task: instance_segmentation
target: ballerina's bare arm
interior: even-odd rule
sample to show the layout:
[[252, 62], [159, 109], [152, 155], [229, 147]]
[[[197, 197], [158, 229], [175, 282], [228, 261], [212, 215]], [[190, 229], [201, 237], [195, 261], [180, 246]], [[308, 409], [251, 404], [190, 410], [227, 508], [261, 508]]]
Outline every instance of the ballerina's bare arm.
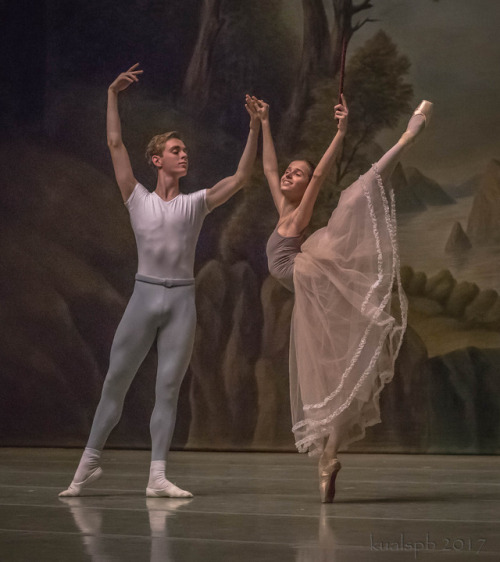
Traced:
[[331, 170], [337, 158], [347, 129], [348, 111], [346, 100], [342, 94], [342, 104], [335, 105], [335, 117], [338, 121], [338, 129], [336, 134], [314, 171], [311, 179], [298, 206], [292, 214], [290, 221], [299, 235], [308, 225], [311, 219], [314, 207], [319, 191]]
[[262, 100], [252, 97], [257, 109], [257, 112], [262, 124], [263, 144], [263, 165], [264, 173], [268, 182], [275, 206], [280, 213], [283, 206], [284, 198], [280, 188], [280, 179], [276, 154], [269, 121], [269, 105]]
[[255, 105], [250, 96], [246, 95], [245, 108], [250, 117], [250, 127], [246, 145], [239, 162], [238, 167], [234, 175], [224, 178], [207, 191], [206, 199], [209, 210], [211, 210], [227, 201], [233, 195], [247, 182], [251, 175], [257, 152], [257, 147], [260, 124]]
[[116, 179], [124, 201], [129, 198], [137, 182], [134, 175], [127, 150], [123, 142], [122, 138], [120, 118], [118, 110], [118, 94], [127, 88], [133, 83], [139, 81], [138, 77], [143, 71], [137, 68], [140, 63], [136, 63], [125, 72], [121, 73], [112, 83], [108, 89], [107, 122], [107, 143], [111, 156]]

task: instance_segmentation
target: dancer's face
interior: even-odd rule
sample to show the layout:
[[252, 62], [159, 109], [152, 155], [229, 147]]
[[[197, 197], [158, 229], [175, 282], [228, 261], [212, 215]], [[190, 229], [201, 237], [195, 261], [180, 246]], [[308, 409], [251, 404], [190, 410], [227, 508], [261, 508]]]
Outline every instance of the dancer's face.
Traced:
[[281, 179], [281, 190], [285, 196], [292, 200], [300, 200], [304, 194], [306, 188], [310, 180], [311, 174], [311, 169], [307, 162], [299, 160], [291, 162]]
[[168, 174], [176, 175], [178, 177], [182, 177], [186, 175], [188, 170], [188, 154], [187, 149], [182, 140], [176, 138], [172, 138], [166, 141], [164, 151], [161, 157], [157, 156], [153, 157], [153, 161], [157, 167], [163, 169]]

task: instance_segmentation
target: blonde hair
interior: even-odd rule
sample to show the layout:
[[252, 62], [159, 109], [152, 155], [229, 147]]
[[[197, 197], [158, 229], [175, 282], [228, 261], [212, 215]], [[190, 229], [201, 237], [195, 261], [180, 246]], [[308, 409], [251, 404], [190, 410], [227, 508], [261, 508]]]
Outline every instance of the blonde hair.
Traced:
[[153, 164], [152, 157], [155, 156], [162, 156], [165, 149], [166, 142], [171, 139], [174, 138], [181, 140], [179, 134], [175, 131], [172, 131], [157, 135], [156, 135], [150, 140], [147, 146], [146, 150], [145, 155], [148, 165], [156, 169], [155, 165]]

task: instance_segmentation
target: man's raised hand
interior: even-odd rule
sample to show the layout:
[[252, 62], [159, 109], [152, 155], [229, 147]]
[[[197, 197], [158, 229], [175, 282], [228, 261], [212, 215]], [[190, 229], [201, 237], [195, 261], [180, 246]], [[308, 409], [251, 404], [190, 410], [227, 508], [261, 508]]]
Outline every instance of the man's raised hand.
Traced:
[[126, 71], [122, 73], [110, 84], [109, 89], [117, 93], [124, 90], [133, 83], [139, 81], [138, 75], [142, 74], [143, 70], [138, 70], [139, 63], [137, 63], [132, 66]]

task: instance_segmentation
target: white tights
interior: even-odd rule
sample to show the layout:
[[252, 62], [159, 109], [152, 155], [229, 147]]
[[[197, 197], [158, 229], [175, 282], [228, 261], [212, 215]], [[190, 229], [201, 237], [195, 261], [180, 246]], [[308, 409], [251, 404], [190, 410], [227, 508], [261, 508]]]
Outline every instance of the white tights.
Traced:
[[140, 365], [156, 339], [158, 354], [158, 366], [155, 391], [156, 399], [150, 425], [152, 444], [152, 462], [163, 462], [163, 482], [156, 470], [153, 485], [147, 487], [156, 490], [169, 490], [163, 496], [176, 497], [190, 497], [189, 492], [184, 492], [166, 480], [164, 476], [165, 461], [174, 431], [179, 390], [190, 360], [194, 339], [196, 320], [194, 293], [194, 285], [169, 286], [140, 280], [136, 282], [133, 294], [116, 332], [111, 351], [109, 369], [104, 382], [101, 398], [93, 422], [88, 442], [70, 487], [59, 495], [66, 496], [78, 496], [83, 488], [98, 479], [103, 472], [99, 467], [101, 452], [111, 431], [120, 419], [126, 393]]

